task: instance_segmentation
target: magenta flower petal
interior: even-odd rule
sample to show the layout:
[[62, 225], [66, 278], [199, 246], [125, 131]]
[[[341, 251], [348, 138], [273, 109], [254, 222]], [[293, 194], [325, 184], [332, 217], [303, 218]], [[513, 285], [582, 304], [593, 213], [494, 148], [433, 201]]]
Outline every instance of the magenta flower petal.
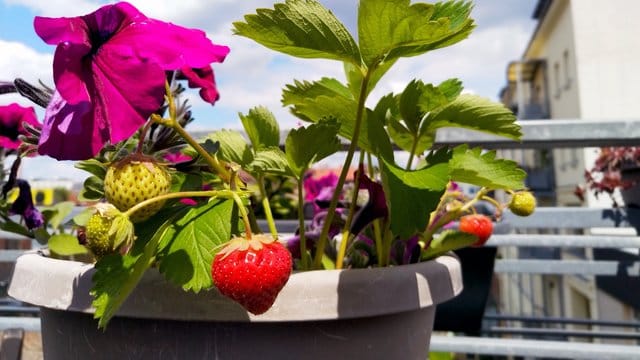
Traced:
[[213, 105], [219, 98], [219, 93], [216, 86], [213, 70], [210, 65], [199, 69], [195, 68], [183, 67], [180, 72], [188, 81], [189, 88], [200, 88], [199, 94], [203, 100]]
[[[209, 65], [213, 62], [223, 62], [229, 51], [229, 47], [214, 44], [208, 39], [203, 31], [195, 29], [189, 29], [149, 18], [146, 22], [134, 24], [123, 32], [121, 36], [124, 42], [134, 38], [139, 45], [137, 49], [141, 55], [151, 57], [166, 70], [176, 70], [186, 66], [193, 68], [202, 68]], [[155, 46], [145, 46], [151, 43]]]
[[59, 160], [80, 160], [89, 158], [97, 154], [108, 139], [109, 135], [105, 124], [94, 121], [92, 117], [92, 105], [88, 101], [73, 105], [68, 103], [56, 92], [45, 112], [45, 118], [38, 146], [38, 152], [42, 155], [48, 155]]
[[[177, 70], [185, 66], [192, 68], [203, 68], [214, 62], [223, 60], [229, 50], [226, 46], [214, 45], [202, 31], [184, 28], [168, 23], [148, 18], [127, 2], [104, 6], [92, 13], [81, 17], [56, 19], [37, 17], [34, 23], [38, 35], [48, 44], [57, 44], [54, 60], [54, 82], [61, 98], [53, 108], [45, 124], [47, 136], [41, 142], [41, 153], [78, 159], [89, 154], [95, 155], [106, 142], [116, 143], [130, 137], [163, 103], [165, 76], [165, 70]], [[64, 144], [52, 144], [62, 140], [65, 133], [65, 128], [80, 132], [70, 136], [84, 136], [83, 141], [76, 144], [77, 151], [73, 152]], [[217, 91], [211, 75], [211, 82], [207, 84], [206, 96], [218, 96], [211, 91]]]
[[26, 123], [34, 127], [39, 128], [40, 124], [38, 121], [33, 107], [23, 107], [15, 103], [5, 106], [0, 106], [0, 148], [11, 149], [15, 150], [20, 146], [21, 142], [18, 138], [19, 135], [26, 134], [23, 124]]

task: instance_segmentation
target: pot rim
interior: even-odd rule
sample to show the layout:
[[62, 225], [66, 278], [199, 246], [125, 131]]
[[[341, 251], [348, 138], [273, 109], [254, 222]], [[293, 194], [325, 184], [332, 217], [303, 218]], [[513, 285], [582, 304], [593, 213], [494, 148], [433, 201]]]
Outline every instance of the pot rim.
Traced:
[[[238, 304], [222, 295], [214, 288], [199, 293], [187, 292], [170, 283], [155, 269], [147, 271], [138, 285], [119, 310], [116, 316], [158, 319], [212, 321], [244, 321], [248, 322], [330, 320], [374, 316], [417, 310], [430, 307], [454, 297], [462, 291], [462, 279], [460, 261], [451, 253], [432, 260], [414, 264], [382, 268], [339, 270], [319, 270], [293, 273], [270, 310], [258, 316], [248, 313]], [[74, 261], [49, 258], [41, 252], [29, 252], [17, 258], [8, 293], [13, 298], [45, 308], [89, 313], [93, 313], [92, 298], [89, 292], [92, 286], [93, 265]]]

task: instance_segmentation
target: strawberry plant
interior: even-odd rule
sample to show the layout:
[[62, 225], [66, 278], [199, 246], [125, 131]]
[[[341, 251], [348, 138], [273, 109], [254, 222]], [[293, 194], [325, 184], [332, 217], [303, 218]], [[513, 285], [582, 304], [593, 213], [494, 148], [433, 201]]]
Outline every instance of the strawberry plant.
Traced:
[[[459, 43], [472, 33], [471, 2], [413, 3], [406, 0], [361, 0], [358, 10], [357, 34], [353, 34], [317, 0], [287, 0], [269, 9], [262, 9], [233, 23], [234, 33], [280, 53], [298, 58], [335, 60], [344, 70], [344, 78], [295, 79], [283, 88], [281, 102], [304, 125], [289, 130], [282, 139], [278, 121], [269, 109], [258, 105], [239, 115], [243, 131], [219, 129], [197, 140], [185, 128], [192, 120], [191, 109], [185, 98], [186, 87], [197, 87], [204, 102], [214, 104], [219, 98], [211, 64], [225, 60], [230, 48], [212, 43], [204, 32], [150, 19], [126, 2], [107, 5], [81, 18], [35, 18], [35, 30], [44, 41], [57, 47], [54, 64], [55, 86], [45, 90], [16, 80], [12, 87], [46, 109], [44, 124], [25, 129], [23, 154], [40, 154], [63, 160], [78, 160], [77, 166], [90, 173], [80, 197], [84, 200], [100, 202], [73, 220], [77, 237], [69, 234], [50, 243], [52, 252], [70, 254], [62, 243], [85, 244], [96, 269], [92, 293], [99, 326], [104, 328], [149, 268], [154, 267], [174, 285], [195, 293], [214, 287], [256, 315], [268, 311], [293, 270], [299, 271], [395, 266], [429, 260], [454, 249], [483, 244], [491, 235], [492, 223], [488, 217], [474, 214], [479, 203], [487, 200], [496, 207], [496, 220], [507, 205], [517, 214], [530, 215], [536, 203], [529, 193], [516, 192], [510, 205], [500, 204], [489, 195], [496, 191], [523, 191], [525, 174], [514, 162], [497, 158], [495, 152], [463, 145], [443, 147], [436, 136], [442, 128], [460, 128], [518, 140], [523, 136], [512, 111], [490, 100], [463, 92], [463, 83], [454, 77], [436, 84], [413, 78], [403, 89], [372, 98], [385, 76], [402, 58], [418, 56]], [[330, 194], [308, 224], [303, 217], [306, 173], [319, 161], [346, 149], [344, 162]], [[296, 183], [299, 227], [293, 238], [283, 239], [277, 227], [264, 183], [271, 176], [285, 177]], [[31, 225], [53, 239], [50, 224], [35, 218]], [[455, 184], [468, 183], [480, 189], [472, 196], [466, 196]], [[255, 218], [255, 206], [261, 207], [267, 226], [261, 229]], [[350, 194], [343, 194], [348, 175], [354, 175]], [[27, 201], [15, 210], [25, 217], [29, 208]], [[408, 153], [408, 161], [401, 162], [396, 151]], [[449, 226], [460, 219], [460, 228]]]

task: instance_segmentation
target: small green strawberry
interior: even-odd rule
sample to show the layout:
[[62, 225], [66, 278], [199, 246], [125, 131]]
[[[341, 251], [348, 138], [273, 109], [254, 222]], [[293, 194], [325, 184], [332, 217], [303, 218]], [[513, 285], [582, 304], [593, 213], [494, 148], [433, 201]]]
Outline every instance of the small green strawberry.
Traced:
[[[109, 167], [104, 180], [104, 190], [107, 201], [117, 207], [119, 210], [124, 211], [143, 201], [169, 192], [171, 184], [171, 176], [164, 165], [159, 164], [151, 157], [140, 154], [131, 154]], [[134, 212], [130, 217], [132, 222], [138, 222], [146, 220], [158, 211], [164, 205], [164, 201], [158, 201]]]
[[278, 294], [287, 282], [292, 270], [292, 256], [285, 246], [267, 235], [254, 235], [251, 240], [240, 237], [233, 238], [228, 245], [215, 256], [212, 266], [212, 277], [215, 285], [221, 293], [237, 302], [250, 312], [256, 315], [266, 312], [273, 304]]
[[489, 217], [485, 215], [479, 214], [471, 214], [460, 217], [459, 228], [460, 232], [468, 233], [474, 235], [478, 238], [477, 242], [470, 246], [476, 247], [483, 246], [492, 234], [493, 228], [493, 223]]
[[79, 237], [81, 241], [94, 255], [98, 260], [106, 255], [119, 251], [126, 252], [130, 247], [134, 239], [134, 232], [133, 225], [126, 216], [111, 204], [97, 204], [93, 209], [95, 212], [91, 216], [84, 227], [79, 233]]
[[532, 214], [535, 210], [536, 206], [536, 199], [532, 193], [528, 191], [520, 191], [513, 194], [512, 198], [509, 204], [509, 209], [515, 214], [519, 216], [528, 216]]

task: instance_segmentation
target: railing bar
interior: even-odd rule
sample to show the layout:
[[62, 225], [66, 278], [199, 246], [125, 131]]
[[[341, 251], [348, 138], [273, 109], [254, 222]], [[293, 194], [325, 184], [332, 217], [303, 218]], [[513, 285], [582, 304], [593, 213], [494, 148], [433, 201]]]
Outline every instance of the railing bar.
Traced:
[[[556, 336], [568, 338], [569, 337], [596, 338], [635, 339], [640, 339], [640, 333], [632, 332], [616, 332], [581, 330], [571, 330], [547, 328], [525, 328], [503, 327], [490, 327], [492, 328], [482, 330], [483, 333], [494, 334], [508, 334], [538, 336]], [[640, 354], [640, 347], [639, 349], [639, 356]]]
[[640, 248], [640, 237], [634, 236], [595, 235], [560, 235], [538, 234], [493, 234], [485, 246], [516, 246], [539, 247], [551, 247], [555, 248], [564, 247], [572, 247], [609, 248]]
[[[497, 259], [495, 263], [494, 272], [501, 273], [516, 273], [539, 274], [563, 274], [567, 275], [571, 274], [584, 275], [605, 275], [614, 276], [619, 274], [619, 261], [613, 261], [570, 260], [547, 260]], [[638, 261], [628, 265], [626, 271], [628, 276], [640, 276], [638, 269], [640, 269]]]
[[548, 357], [558, 359], [588, 359], [611, 360], [621, 360], [638, 359], [638, 346], [590, 343], [574, 343], [563, 341], [512, 339], [469, 337], [461, 336], [449, 336], [433, 335], [430, 342], [430, 351], [449, 352], [463, 354], [474, 354], [529, 357], [540, 358]]
[[524, 316], [500, 314], [485, 314], [483, 318], [487, 320], [506, 321], [535, 322], [546, 323], [575, 324], [601, 326], [616, 327], [631, 327], [640, 328], [640, 322], [622, 321], [612, 321], [588, 319], [556, 317], [540, 317]]

